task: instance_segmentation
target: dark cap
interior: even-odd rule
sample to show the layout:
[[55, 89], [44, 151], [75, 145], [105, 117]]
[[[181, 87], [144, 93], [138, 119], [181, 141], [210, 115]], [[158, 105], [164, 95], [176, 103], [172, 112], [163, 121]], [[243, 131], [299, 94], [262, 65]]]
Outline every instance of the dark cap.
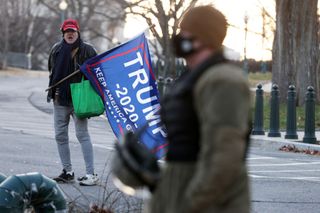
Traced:
[[187, 31], [191, 33], [196, 39], [198, 39], [206, 45], [213, 48], [221, 48], [224, 39], [226, 35], [227, 29], [227, 21], [224, 15], [218, 10], [211, 6], [199, 6], [190, 9], [186, 12], [181, 21], [180, 26], [181, 30]]

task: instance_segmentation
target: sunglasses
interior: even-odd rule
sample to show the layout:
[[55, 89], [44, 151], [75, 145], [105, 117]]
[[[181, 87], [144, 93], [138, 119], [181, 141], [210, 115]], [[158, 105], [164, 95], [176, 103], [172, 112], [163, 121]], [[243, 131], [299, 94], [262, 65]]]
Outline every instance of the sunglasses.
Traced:
[[63, 32], [65, 33], [73, 33], [78, 31], [72, 29], [68, 29]]

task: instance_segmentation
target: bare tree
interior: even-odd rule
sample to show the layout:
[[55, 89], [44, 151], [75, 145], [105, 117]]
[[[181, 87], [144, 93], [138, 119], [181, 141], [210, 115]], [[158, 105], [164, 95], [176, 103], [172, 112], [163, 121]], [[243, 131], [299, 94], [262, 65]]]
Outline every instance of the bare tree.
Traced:
[[[111, 47], [113, 39], [120, 34], [117, 30], [123, 28], [125, 18], [128, 13], [138, 15], [145, 19], [149, 26], [154, 25], [155, 27], [151, 28], [153, 36], [157, 39], [152, 44], [155, 55], [165, 63], [165, 73], [174, 77], [175, 62], [170, 43], [171, 36], [177, 32], [179, 19], [188, 8], [193, 7], [198, 0], [172, 0], [164, 1], [156, 0], [152, 1], [142, 0], [129, 1], [123, 0], [66, 0], [68, 4], [67, 10], [65, 12], [65, 17], [73, 17], [80, 21], [81, 29], [81, 35], [86, 37], [90, 41], [94, 43], [107, 43], [107, 47], [102, 45], [98, 46], [98, 50], [105, 50]], [[61, 22], [61, 12], [58, 5], [61, 1], [53, 0], [10, 0], [2, 4], [1, 9], [0, 31], [1, 35], [1, 52], [13, 51], [32, 54], [33, 69], [41, 69], [45, 68], [48, 51], [55, 41], [56, 42], [61, 35], [57, 29]], [[5, 62], [5, 57], [2, 57], [2, 61]], [[103, 40], [107, 42], [100, 42]]]
[[3, 36], [1, 38], [1, 42], [2, 64], [5, 69], [7, 62], [8, 53], [14, 51], [12, 52], [18, 51], [22, 53], [27, 52], [28, 47], [26, 42], [29, 38], [27, 33], [29, 24], [30, 16], [29, 9], [30, 11], [30, 6], [31, 2], [30, 1], [5, 1], [1, 6], [1, 12], [0, 31]]
[[[175, 57], [173, 53], [170, 41], [172, 35], [176, 35], [178, 28], [178, 24], [180, 19], [186, 10], [194, 6], [199, 0], [169, 0], [165, 1], [157, 0], [152, 1], [140, 0], [136, 0], [133, 5], [127, 4], [128, 13], [142, 17], [150, 27], [152, 33], [155, 38], [155, 42], [151, 43], [157, 57], [159, 59], [163, 61], [165, 66], [164, 69], [164, 75], [167, 76], [175, 77]], [[121, 3], [125, 4], [125, 0]]]
[[0, 44], [1, 42], [0, 48], [1, 58], [0, 65], [0, 69], [5, 69], [7, 65], [7, 54], [9, 50], [9, 19], [7, 18], [8, 16], [8, 1], [5, 1], [0, 8], [1, 13], [0, 14], [0, 25], [3, 33], [0, 34], [4, 35], [0, 37]]
[[[0, 10], [0, 32], [2, 36], [0, 38], [1, 46], [0, 44], [1, 62], [2, 66], [6, 66], [6, 59], [9, 52], [25, 53], [27, 55], [32, 55], [32, 69], [46, 69], [48, 53], [51, 46], [61, 38], [61, 33], [58, 31], [61, 24], [61, 11], [58, 6], [61, 1], [53, 0], [12, 0], [2, 2]], [[121, 35], [125, 17], [123, 5], [118, 4], [117, 0], [67, 0], [68, 4], [68, 8], [65, 12], [65, 17], [72, 17], [79, 20], [81, 27], [81, 35], [93, 43], [102, 45], [95, 45], [98, 50], [105, 50], [113, 46], [112, 42], [114, 37]], [[116, 31], [120, 29], [120, 32]]]
[[283, 103], [286, 99], [286, 92], [290, 84], [295, 85], [297, 90], [297, 99], [298, 105], [303, 105], [305, 93], [308, 86], [312, 86], [314, 87], [319, 99], [319, 79], [317, 69], [319, 53], [318, 36], [317, 6], [318, 0], [298, 1], [300, 0], [276, 0], [276, 31], [273, 46], [273, 55], [272, 82], [278, 84], [281, 92], [280, 97]]
[[[104, 39], [108, 41], [105, 43], [111, 43], [113, 39], [117, 34], [117, 29], [122, 29], [124, 22], [126, 14], [125, 13], [124, 5], [120, 3], [116, 0], [68, 0], [68, 6], [65, 12], [65, 18], [73, 18], [78, 20], [81, 28], [81, 33], [84, 34], [92, 41], [96, 39]], [[39, 3], [44, 6], [56, 17], [60, 17], [61, 12], [58, 5], [59, 5], [60, 1], [52, 0], [38, 0]], [[103, 50], [110, 48], [110, 45], [105, 47], [98, 47], [98, 49]]]

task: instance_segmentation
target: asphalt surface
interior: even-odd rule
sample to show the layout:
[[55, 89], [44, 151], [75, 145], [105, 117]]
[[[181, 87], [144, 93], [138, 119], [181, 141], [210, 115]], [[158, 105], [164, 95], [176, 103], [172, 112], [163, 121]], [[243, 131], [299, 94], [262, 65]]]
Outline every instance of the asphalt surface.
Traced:
[[286, 212], [295, 213], [313, 213], [320, 212], [319, 190], [320, 184], [320, 173], [319, 164], [320, 166], [319, 156], [309, 155], [298, 153], [274, 151], [263, 150], [259, 147], [251, 147], [250, 154], [247, 160], [250, 180], [252, 213], [288, 213]]
[[[51, 178], [60, 174], [62, 170], [54, 136], [52, 109], [52, 103], [47, 103], [45, 90], [48, 82], [48, 72], [39, 72], [12, 70], [7, 72], [0, 70], [0, 168], [0, 172], [8, 177], [12, 175], [36, 172]], [[95, 204], [100, 205], [104, 204], [111, 207], [117, 212], [140, 212], [142, 205], [141, 199], [126, 196], [117, 190], [114, 186], [110, 172], [113, 156], [113, 152], [114, 144], [116, 139], [105, 118], [102, 116], [89, 119], [89, 130], [94, 149], [95, 165], [95, 172], [99, 175], [100, 181], [99, 185], [90, 187], [81, 186], [77, 183], [69, 184], [59, 184], [60, 188], [64, 192], [71, 207], [75, 208], [74, 213], [78, 208], [80, 212], [88, 212], [89, 206]], [[76, 178], [85, 174], [84, 163], [80, 146], [76, 138], [72, 119], [69, 126], [69, 136], [71, 152], [71, 158]]]
[[[41, 72], [12, 70], [7, 72], [0, 71], [0, 159], [0, 172], [8, 176], [32, 172], [38, 172], [49, 177], [53, 177], [62, 172], [54, 138], [52, 108], [52, 103], [47, 103], [45, 90], [48, 82], [48, 73]], [[289, 212], [300, 212], [301, 208], [305, 212], [316, 212], [319, 205], [316, 198], [318, 192], [313, 189], [313, 185], [320, 182], [320, 176], [313, 173], [319, 174], [318, 165], [319, 157], [299, 154], [278, 152], [279, 148], [285, 145], [293, 145], [300, 149], [320, 150], [319, 145], [315, 145], [302, 143], [303, 132], [298, 132], [299, 139], [295, 140], [284, 139], [284, 131], [279, 138], [273, 138], [267, 137], [267, 132], [263, 136], [253, 136], [248, 161], [249, 174], [252, 180], [252, 196], [253, 212]], [[93, 203], [102, 204], [106, 198], [114, 208], [116, 212], [140, 212], [143, 207], [142, 200], [126, 196], [115, 190], [110, 173], [110, 168], [112, 163], [115, 138], [104, 116], [89, 119], [89, 131], [93, 142], [95, 158], [95, 167], [101, 181], [99, 186], [89, 187], [80, 186], [76, 183], [72, 184], [60, 184], [60, 188], [64, 191], [69, 201], [86, 212], [86, 208]], [[84, 175], [84, 164], [80, 147], [75, 135], [74, 127], [71, 121], [69, 134], [73, 167], [76, 176]], [[290, 167], [290, 176], [282, 176], [287, 172]], [[297, 196], [303, 196], [303, 200], [298, 199]], [[320, 139], [319, 131], [315, 135]], [[306, 171], [311, 173], [306, 175]], [[108, 197], [109, 193], [113, 196]]]

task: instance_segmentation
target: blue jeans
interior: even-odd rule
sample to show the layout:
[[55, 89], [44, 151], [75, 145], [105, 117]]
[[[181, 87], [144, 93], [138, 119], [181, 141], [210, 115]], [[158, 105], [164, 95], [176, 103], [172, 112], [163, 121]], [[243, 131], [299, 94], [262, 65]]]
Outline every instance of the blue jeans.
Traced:
[[86, 174], [94, 174], [94, 166], [93, 153], [93, 149], [88, 130], [88, 118], [81, 119], [77, 118], [75, 114], [72, 106], [61, 106], [54, 102], [54, 119], [55, 137], [61, 162], [63, 167], [67, 172], [72, 171], [72, 167], [70, 153], [69, 141], [68, 132], [68, 128], [71, 115], [75, 125], [76, 136], [81, 145], [81, 147], [85, 163], [86, 169]]

